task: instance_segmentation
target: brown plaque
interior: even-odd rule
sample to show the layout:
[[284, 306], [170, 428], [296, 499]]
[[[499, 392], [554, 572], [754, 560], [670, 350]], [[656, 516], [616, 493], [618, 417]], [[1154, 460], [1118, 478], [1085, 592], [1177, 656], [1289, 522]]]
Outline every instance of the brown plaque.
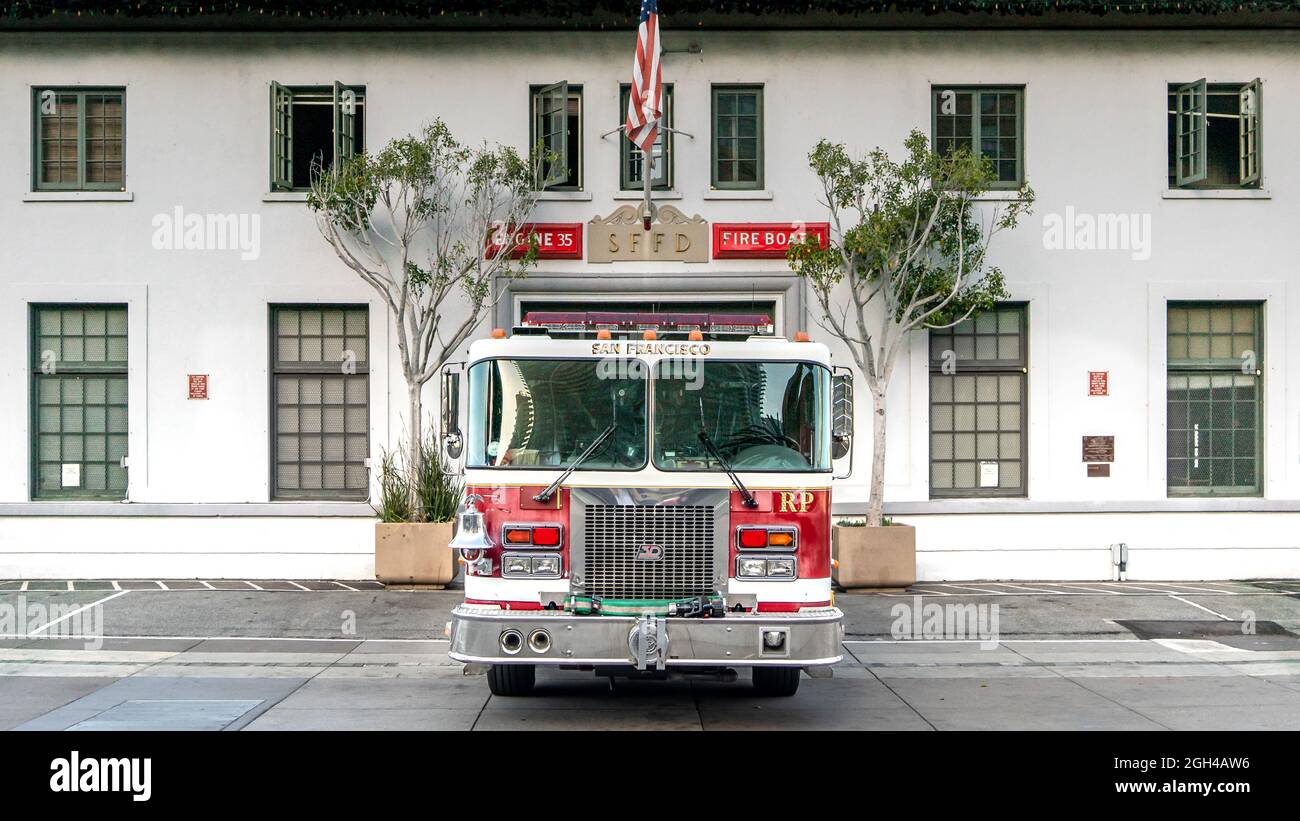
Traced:
[[607, 217], [596, 217], [588, 223], [588, 262], [595, 263], [661, 261], [690, 262], [708, 262], [709, 226], [707, 221], [698, 215], [688, 217], [670, 204], [658, 206], [656, 219], [649, 231], [645, 230], [642, 220], [644, 206], [623, 205]]
[[1087, 463], [1114, 462], [1115, 446], [1115, 436], [1082, 436], [1082, 461]]
[[1104, 464], [1087, 464], [1087, 476], [1090, 478], [1104, 478], [1110, 476], [1110, 464], [1102, 463]]
[[204, 400], [208, 399], [208, 375], [204, 374], [188, 374], [188, 398], [192, 400]]

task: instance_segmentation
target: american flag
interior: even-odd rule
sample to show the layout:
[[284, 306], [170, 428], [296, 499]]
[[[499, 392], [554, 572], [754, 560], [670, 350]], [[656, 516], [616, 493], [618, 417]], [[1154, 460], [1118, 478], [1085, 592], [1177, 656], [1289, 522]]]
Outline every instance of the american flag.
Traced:
[[649, 157], [658, 135], [658, 121], [662, 114], [662, 88], [660, 62], [660, 40], [657, 7], [657, 0], [642, 0], [638, 33], [626, 126], [626, 135]]

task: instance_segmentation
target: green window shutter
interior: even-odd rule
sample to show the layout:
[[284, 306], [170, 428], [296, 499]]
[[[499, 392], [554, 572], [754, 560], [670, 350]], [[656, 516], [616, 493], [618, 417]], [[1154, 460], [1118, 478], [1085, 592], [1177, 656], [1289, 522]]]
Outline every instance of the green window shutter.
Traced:
[[538, 188], [543, 190], [564, 182], [568, 177], [569, 162], [568, 151], [569, 138], [568, 123], [568, 110], [569, 88], [567, 80], [539, 88], [533, 96], [534, 120], [533, 128], [534, 144], [538, 144], [552, 156], [552, 161], [543, 164], [542, 177], [538, 182]]
[[292, 190], [292, 142], [293, 92], [273, 80], [270, 91], [271, 138], [271, 185], [273, 190]]
[[1176, 106], [1176, 148], [1175, 181], [1178, 186], [1190, 185], [1204, 181], [1207, 177], [1207, 80], [1203, 79], [1177, 87], [1175, 92]]
[[1262, 97], [1261, 92], [1261, 80], [1257, 78], [1241, 88], [1239, 96], [1240, 109], [1239, 134], [1240, 177], [1242, 186], [1258, 184], [1261, 178], [1261, 154], [1260, 150]]
[[126, 498], [128, 426], [127, 403], [127, 308], [119, 305], [41, 305], [32, 308], [32, 499], [96, 499], [119, 500]]
[[333, 87], [333, 119], [334, 151], [333, 169], [337, 173], [344, 164], [355, 156], [356, 136], [356, 114], [357, 96], [356, 92], [335, 80]]

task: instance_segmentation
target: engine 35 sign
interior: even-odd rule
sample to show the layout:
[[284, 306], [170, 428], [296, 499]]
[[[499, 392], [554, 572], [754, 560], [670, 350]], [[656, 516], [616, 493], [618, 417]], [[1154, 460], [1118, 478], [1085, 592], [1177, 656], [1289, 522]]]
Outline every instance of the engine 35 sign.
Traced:
[[511, 231], [503, 225], [490, 234], [487, 241], [486, 257], [492, 258], [509, 244], [512, 258], [522, 257], [527, 251], [530, 243], [529, 234], [536, 240], [539, 259], [581, 259], [583, 252], [583, 223], [530, 223]]
[[738, 258], [784, 258], [791, 244], [802, 242], [806, 236], [817, 237], [822, 247], [826, 246], [829, 236], [829, 223], [784, 222], [780, 223], [717, 223], [713, 224], [713, 257], [717, 259]]

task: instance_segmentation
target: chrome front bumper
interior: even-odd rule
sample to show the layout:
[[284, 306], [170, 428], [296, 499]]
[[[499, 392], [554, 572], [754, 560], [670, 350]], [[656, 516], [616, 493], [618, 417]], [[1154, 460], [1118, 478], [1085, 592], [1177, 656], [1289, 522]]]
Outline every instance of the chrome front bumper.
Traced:
[[[627, 665], [642, 669], [660, 669], [677, 666], [817, 666], [835, 664], [842, 659], [842, 613], [834, 606], [788, 614], [730, 614], [721, 618], [579, 616], [557, 611], [508, 611], [489, 606], [463, 604], [453, 609], [449, 656], [462, 663], [573, 665]], [[523, 639], [516, 652], [506, 652], [502, 645], [502, 636], [513, 630]], [[545, 650], [538, 650], [529, 639], [537, 631], [545, 631], [548, 637]], [[782, 633], [781, 646], [773, 648], [765, 642], [765, 633]]]

